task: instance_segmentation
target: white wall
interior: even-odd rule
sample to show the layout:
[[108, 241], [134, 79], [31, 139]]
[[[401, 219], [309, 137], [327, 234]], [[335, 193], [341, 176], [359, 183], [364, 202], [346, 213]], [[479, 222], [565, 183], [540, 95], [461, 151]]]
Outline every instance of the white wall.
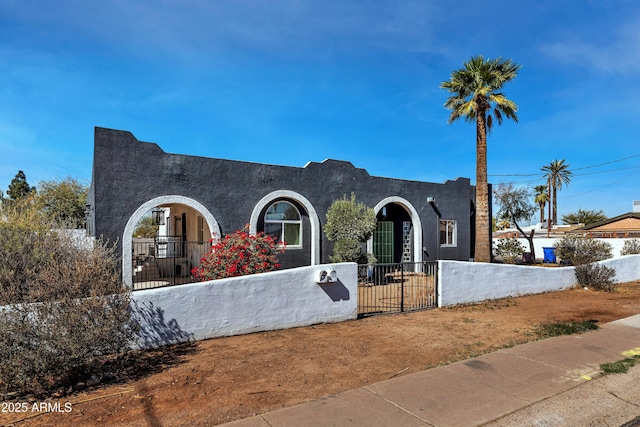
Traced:
[[622, 283], [640, 280], [640, 255], [627, 255], [616, 258], [599, 262], [601, 264], [614, 269], [616, 273], [614, 280]]
[[[137, 344], [141, 347], [152, 347], [180, 342], [302, 326], [320, 323], [337, 322], [357, 318], [357, 266], [354, 262], [297, 268], [247, 276], [155, 289], [135, 291], [132, 297], [132, 307], [142, 326], [141, 338]], [[337, 274], [338, 282], [319, 285], [316, 281], [320, 271], [326, 269], [334, 269]]]
[[[544, 256], [543, 247], [553, 247], [558, 238], [534, 237], [534, 246], [536, 258], [542, 260]], [[616, 238], [610, 238], [602, 239], [598, 238], [595, 240], [601, 240], [612, 245], [612, 252], [614, 258], [620, 257], [620, 251], [626, 240], [630, 240], [632, 239]], [[529, 244], [527, 240], [523, 238], [517, 238], [518, 241], [525, 247], [526, 251], [529, 251]], [[498, 238], [493, 239], [494, 247], [498, 242]]]
[[[438, 285], [439, 307], [478, 302], [486, 300], [540, 293], [568, 289], [575, 285], [575, 275], [573, 267], [548, 267], [482, 263], [474, 263], [454, 261], [439, 261]], [[616, 272], [615, 280], [619, 282], [626, 282], [640, 280], [640, 255], [630, 255], [619, 258], [603, 261], [603, 265], [614, 268]]]

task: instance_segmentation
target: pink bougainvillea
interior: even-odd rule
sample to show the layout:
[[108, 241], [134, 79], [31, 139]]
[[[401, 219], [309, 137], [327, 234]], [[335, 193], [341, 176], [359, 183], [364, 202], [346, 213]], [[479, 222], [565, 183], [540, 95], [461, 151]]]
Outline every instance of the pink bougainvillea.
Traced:
[[196, 280], [202, 281], [260, 273], [276, 270], [281, 265], [277, 263], [277, 254], [284, 252], [284, 242], [277, 242], [272, 236], [266, 236], [261, 232], [255, 235], [249, 234], [249, 225], [242, 229], [226, 236], [213, 244], [210, 251], [201, 259], [200, 266], [192, 269], [191, 273]]

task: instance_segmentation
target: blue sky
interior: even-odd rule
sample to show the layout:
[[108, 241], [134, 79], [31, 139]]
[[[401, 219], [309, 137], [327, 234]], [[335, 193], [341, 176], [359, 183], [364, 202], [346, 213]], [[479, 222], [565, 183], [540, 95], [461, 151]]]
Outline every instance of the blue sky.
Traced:
[[446, 1], [278, 0], [172, 0], [56, 1], [0, 0], [0, 189], [5, 191], [18, 170], [24, 171], [30, 184], [69, 176], [90, 183], [94, 125], [131, 131], [139, 140], [157, 142], [166, 152], [303, 167], [307, 162], [331, 158], [349, 161], [373, 175], [438, 182], [467, 176], [475, 183], [475, 127], [463, 121], [447, 124], [448, 112], [443, 106], [448, 94], [438, 86], [473, 55], [510, 58], [522, 65], [518, 78], [504, 87], [505, 94], [519, 105], [519, 123], [506, 122], [489, 135], [488, 168], [492, 184], [542, 185], [540, 167], [556, 159], [565, 159], [574, 171], [573, 181], [559, 193], [559, 216], [581, 209], [603, 210], [610, 217], [631, 211], [633, 200], [640, 200], [640, 120], [636, 103], [640, 93], [640, 3], [635, 0], [591, 1], [587, 0], [481, 1]]

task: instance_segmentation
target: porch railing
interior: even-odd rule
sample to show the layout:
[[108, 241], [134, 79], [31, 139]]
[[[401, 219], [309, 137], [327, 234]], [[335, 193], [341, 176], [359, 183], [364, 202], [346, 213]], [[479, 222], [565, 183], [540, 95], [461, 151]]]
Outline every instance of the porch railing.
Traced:
[[362, 317], [377, 314], [401, 312], [432, 308], [437, 308], [437, 262], [407, 262], [403, 263], [363, 265], [358, 266], [358, 316]]
[[151, 239], [142, 239], [134, 240], [132, 245], [133, 249], [133, 276], [132, 281], [134, 290], [149, 289], [193, 282], [191, 270], [200, 265], [200, 260], [210, 249], [210, 243], [190, 242], [182, 241], [178, 238], [170, 237]]

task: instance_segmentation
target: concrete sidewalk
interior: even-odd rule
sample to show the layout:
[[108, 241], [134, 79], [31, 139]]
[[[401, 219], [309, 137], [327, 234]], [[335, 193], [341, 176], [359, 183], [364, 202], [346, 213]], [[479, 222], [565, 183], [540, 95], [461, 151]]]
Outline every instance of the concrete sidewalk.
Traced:
[[475, 358], [366, 386], [335, 395], [230, 423], [225, 425], [234, 427], [327, 426], [478, 426], [640, 426], [640, 366], [634, 366], [627, 374], [600, 375], [599, 364], [618, 361], [635, 352], [640, 355], [640, 314], [632, 317], [603, 325], [600, 329], [579, 335], [556, 337], [501, 350]]

